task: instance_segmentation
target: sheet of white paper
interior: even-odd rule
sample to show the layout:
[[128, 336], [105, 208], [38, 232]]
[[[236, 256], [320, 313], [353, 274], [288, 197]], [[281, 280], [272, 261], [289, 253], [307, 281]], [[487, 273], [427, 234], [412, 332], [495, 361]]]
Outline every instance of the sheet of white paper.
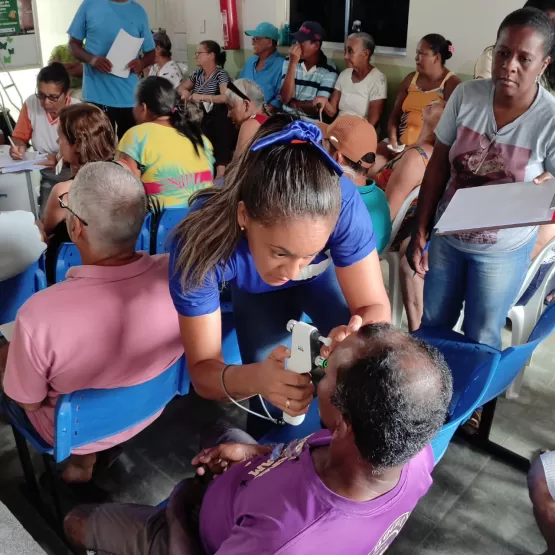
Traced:
[[116, 76], [123, 78], [129, 78], [130, 70], [126, 67], [132, 60], [136, 59], [144, 40], [143, 38], [136, 38], [127, 33], [124, 29], [120, 30], [106, 57], [112, 63], [113, 67], [111, 73]]
[[12, 339], [15, 326], [15, 321], [13, 322], [8, 323], [1, 325], [0, 326], [0, 333], [5, 337], [8, 342], [11, 342], [11, 338]]
[[458, 190], [435, 227], [438, 234], [451, 234], [459, 232], [504, 228], [520, 227], [551, 222], [553, 211], [553, 204], [555, 197], [555, 178], [543, 184], [539, 185], [532, 183], [513, 183], [482, 186]]
[[47, 155], [39, 152], [31, 151], [25, 152], [23, 160], [13, 160], [9, 154], [10, 146], [8, 145], [2, 145], [0, 148], [0, 169], [5, 168], [9, 166], [14, 166], [18, 164], [25, 164], [31, 161], [35, 163], [46, 160]]

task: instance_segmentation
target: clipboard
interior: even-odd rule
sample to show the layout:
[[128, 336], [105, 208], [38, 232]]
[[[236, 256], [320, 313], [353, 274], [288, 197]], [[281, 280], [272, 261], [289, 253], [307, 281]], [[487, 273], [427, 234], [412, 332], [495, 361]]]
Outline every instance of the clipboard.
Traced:
[[523, 182], [481, 186], [458, 190], [434, 227], [438, 235], [444, 235], [500, 229], [535, 226], [554, 223], [555, 205], [555, 178], [541, 184], [536, 184], [532, 182]]

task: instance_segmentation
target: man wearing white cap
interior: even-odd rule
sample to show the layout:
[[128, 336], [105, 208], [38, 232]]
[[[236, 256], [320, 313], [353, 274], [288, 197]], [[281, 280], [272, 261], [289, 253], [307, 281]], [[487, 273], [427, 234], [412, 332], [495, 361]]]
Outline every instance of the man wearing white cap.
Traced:
[[266, 22], [262, 22], [253, 30], [244, 31], [246, 35], [252, 37], [252, 46], [254, 55], [247, 60], [240, 74], [240, 78], [248, 79], [258, 84], [264, 92], [265, 102], [270, 109], [281, 109], [281, 103], [278, 97], [281, 86], [283, 61], [283, 57], [277, 52], [277, 45], [279, 37], [278, 29], [270, 23]]

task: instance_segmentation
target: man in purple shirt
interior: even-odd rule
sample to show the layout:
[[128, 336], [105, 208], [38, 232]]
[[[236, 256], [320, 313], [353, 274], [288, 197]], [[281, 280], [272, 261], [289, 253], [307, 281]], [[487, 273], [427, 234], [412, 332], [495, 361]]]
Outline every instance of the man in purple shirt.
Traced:
[[[132, 554], [209, 555], [318, 554], [381, 555], [397, 536], [418, 501], [432, 484], [433, 455], [429, 442], [443, 425], [452, 392], [451, 374], [441, 356], [432, 348], [388, 324], [370, 324], [347, 337], [331, 354], [325, 376], [318, 386], [318, 399], [321, 418], [327, 429], [285, 446], [260, 446], [248, 437], [241, 443], [229, 443], [203, 451], [192, 462], [199, 465], [198, 475], [204, 475], [207, 469], [220, 476], [206, 488], [198, 478], [183, 482], [176, 487], [165, 510], [137, 505], [105, 505], [76, 508], [66, 519], [66, 534], [79, 548], [122, 555]], [[234, 441], [247, 434], [234, 432], [225, 434]], [[289, 355], [284, 347], [273, 352], [276, 357]], [[200, 523], [195, 517], [200, 505]]]

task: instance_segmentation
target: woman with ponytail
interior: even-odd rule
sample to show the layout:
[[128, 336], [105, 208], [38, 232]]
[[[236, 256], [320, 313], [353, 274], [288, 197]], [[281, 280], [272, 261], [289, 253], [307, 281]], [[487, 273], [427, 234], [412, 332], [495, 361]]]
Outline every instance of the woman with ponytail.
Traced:
[[157, 195], [162, 206], [185, 206], [193, 192], [212, 185], [214, 160], [212, 146], [210, 142], [202, 133], [191, 112], [191, 108], [180, 104], [179, 96], [170, 82], [162, 77], [148, 77], [140, 82], [137, 88], [134, 115], [137, 125], [129, 130], [122, 138], [118, 146], [118, 159], [131, 169], [143, 182], [147, 195]]
[[[368, 322], [390, 321], [390, 306], [382, 278], [371, 219], [355, 185], [343, 175], [342, 169], [321, 146], [322, 133], [315, 124], [293, 120], [292, 116], [276, 115], [264, 123], [255, 135], [252, 144], [229, 166], [223, 187], [214, 187], [196, 194], [189, 214], [180, 225], [171, 250], [170, 289], [178, 313], [189, 373], [196, 392], [203, 397], [219, 401], [242, 400], [259, 395], [281, 411], [293, 416], [305, 413], [313, 397], [314, 389], [310, 375], [284, 371], [291, 337], [286, 328], [287, 322], [307, 314], [321, 333], [338, 342]], [[226, 283], [230, 284], [242, 365], [226, 366], [222, 356], [220, 289]]]

